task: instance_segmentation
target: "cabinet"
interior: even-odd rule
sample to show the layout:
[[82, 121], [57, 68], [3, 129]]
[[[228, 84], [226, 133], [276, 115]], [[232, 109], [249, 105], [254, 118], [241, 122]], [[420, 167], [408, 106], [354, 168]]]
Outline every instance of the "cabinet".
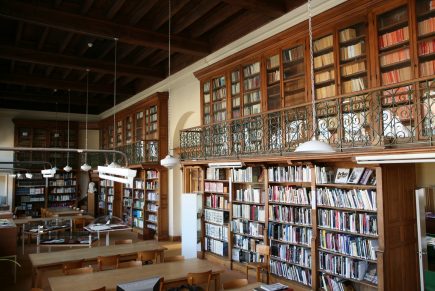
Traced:
[[15, 209], [19, 212], [23, 212], [27, 216], [38, 217], [41, 213], [41, 208], [44, 208], [46, 204], [46, 179], [43, 178], [41, 173], [33, 173], [32, 179], [28, 179], [24, 177], [24, 175], [17, 176], [15, 180], [15, 190], [14, 201]]
[[75, 172], [59, 172], [61, 173], [56, 173], [54, 177], [48, 179], [47, 207], [67, 207], [76, 206], [78, 201], [78, 188], [76, 176]]
[[292, 164], [276, 161], [250, 162], [249, 167], [238, 169], [207, 168], [204, 181], [204, 229], [203, 236], [205, 256], [209, 259], [226, 264], [236, 269], [245, 270], [244, 263], [260, 260], [255, 251], [256, 244], [270, 245], [270, 269], [273, 281], [281, 281], [298, 290], [329, 290], [351, 286], [357, 290], [410, 290], [417, 285], [417, 258], [415, 254], [416, 238], [413, 234], [415, 223], [415, 214], [412, 208], [406, 205], [413, 205], [414, 173], [414, 165], [395, 166], [386, 165], [360, 166], [353, 163], [350, 159], [341, 161], [324, 159], [304, 161], [300, 158]]
[[101, 215], [113, 215], [113, 208], [115, 193], [114, 185], [114, 181], [106, 180], [101, 178], [99, 187], [100, 191], [98, 195], [98, 214]]

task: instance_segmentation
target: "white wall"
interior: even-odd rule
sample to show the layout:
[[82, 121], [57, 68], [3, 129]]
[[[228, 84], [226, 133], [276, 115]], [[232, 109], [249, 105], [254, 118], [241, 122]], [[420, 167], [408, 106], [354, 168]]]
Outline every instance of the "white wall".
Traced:
[[420, 187], [435, 186], [435, 163], [426, 163], [422, 164], [417, 164], [416, 169], [416, 183], [418, 187]]
[[[80, 199], [86, 196], [87, 194], [88, 187], [89, 181], [89, 173], [80, 171], [79, 175], [78, 173], [79, 179], [80, 195]], [[99, 130], [89, 130], [88, 128], [88, 139], [87, 148], [90, 149], [99, 149]], [[79, 130], [79, 148], [85, 149], [86, 147], [86, 130]]]
[[[1, 114], [0, 121], [0, 147], [14, 147], [14, 125], [12, 121], [13, 114]], [[12, 193], [13, 189], [12, 185], [14, 180], [7, 175], [3, 175], [0, 178], [0, 195], [7, 196], [7, 204], [13, 205], [13, 197]], [[0, 151], [0, 161], [4, 162], [13, 161], [13, 152], [9, 151]], [[5, 165], [5, 167], [10, 167], [13, 165]]]

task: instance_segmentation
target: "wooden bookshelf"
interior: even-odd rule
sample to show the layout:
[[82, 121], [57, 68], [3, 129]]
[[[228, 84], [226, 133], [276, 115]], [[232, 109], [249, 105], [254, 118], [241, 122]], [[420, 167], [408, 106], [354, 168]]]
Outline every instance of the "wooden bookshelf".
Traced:
[[243, 107], [242, 116], [247, 116], [260, 113], [262, 111], [261, 108], [261, 63], [258, 61], [244, 65], [242, 69], [243, 75]]
[[133, 187], [132, 211], [132, 224], [133, 230], [139, 233], [143, 234], [144, 222], [144, 218], [145, 196], [145, 191], [144, 172], [140, 171], [137, 176], [139, 177], [134, 180]]
[[280, 54], [278, 53], [266, 57], [266, 61], [267, 87], [266, 89], [267, 93], [267, 110], [273, 110], [281, 108], [281, 84], [280, 80], [281, 80], [280, 58]]
[[100, 192], [98, 195], [98, 211], [99, 215], [113, 215], [113, 207], [115, 199], [115, 190], [114, 186], [115, 184], [114, 182], [109, 180], [101, 179], [99, 184]]
[[131, 144], [133, 141], [133, 119], [131, 115], [129, 115], [125, 117], [124, 122], [124, 143], [127, 144]]
[[24, 175], [16, 177], [14, 185], [14, 203], [16, 211], [23, 212], [26, 216], [39, 217], [41, 214], [41, 208], [44, 208], [46, 204], [46, 180], [43, 178], [41, 173], [32, 173], [32, 179], [27, 179]]
[[417, 30], [417, 40], [418, 38], [417, 46], [419, 69], [419, 74], [421, 77], [428, 76], [435, 74], [435, 54], [435, 10], [433, 6], [433, 2], [429, 0], [425, 0], [421, 1], [416, 1]]
[[232, 118], [238, 118], [242, 116], [241, 113], [242, 108], [241, 103], [241, 74], [239, 68], [232, 70], [230, 74], [231, 86], [231, 110]]
[[334, 34], [329, 34], [313, 40], [313, 60], [314, 72], [315, 94], [317, 99], [321, 99], [330, 97], [335, 96], [336, 92], [335, 62], [334, 49]]
[[283, 81], [283, 87], [284, 107], [296, 105], [304, 103], [306, 100], [307, 91], [305, 88], [305, 72], [306, 68], [305, 57], [305, 44], [300, 44], [282, 50]]
[[76, 173], [73, 171], [68, 173], [62, 171], [55, 174], [53, 178], [48, 178], [47, 199], [47, 207], [75, 207], [77, 206], [79, 194]]
[[122, 213], [121, 211], [122, 215], [121, 217], [124, 222], [125, 223], [130, 226], [133, 226], [133, 191], [134, 193], [133, 186], [135, 185], [128, 185], [128, 188], [124, 183], [122, 191]]

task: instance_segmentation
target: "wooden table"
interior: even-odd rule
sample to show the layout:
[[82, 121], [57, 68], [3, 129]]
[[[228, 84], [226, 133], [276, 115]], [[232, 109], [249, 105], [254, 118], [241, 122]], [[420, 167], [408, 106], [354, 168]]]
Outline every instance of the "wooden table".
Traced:
[[105, 286], [107, 290], [115, 290], [118, 284], [159, 276], [164, 278], [165, 285], [170, 284], [182, 284], [186, 282], [188, 272], [203, 272], [211, 269], [213, 273], [213, 277], [215, 281], [215, 290], [220, 290], [220, 274], [225, 271], [225, 267], [221, 265], [212, 263], [206, 260], [194, 259], [188, 260], [148, 265], [142, 266], [142, 270], [134, 269], [134, 271], [128, 268], [96, 272], [87, 274], [73, 275], [58, 277], [52, 277], [48, 278], [50, 286], [52, 291], [74, 291], [89, 290]]
[[66, 207], [55, 207], [53, 208], [47, 208], [47, 212], [51, 213], [52, 215], [65, 216], [77, 215], [83, 212], [79, 211], [81, 210], [76, 210], [72, 208]]
[[32, 278], [32, 286], [35, 286], [35, 282], [40, 281], [37, 280], [41, 270], [46, 269], [52, 269], [55, 267], [60, 267], [65, 262], [74, 261], [82, 259], [86, 261], [95, 261], [98, 256], [104, 256], [117, 255], [126, 256], [135, 254], [140, 251], [157, 251], [159, 254], [159, 261], [162, 262], [164, 258], [164, 251], [168, 249], [160, 245], [155, 241], [145, 241], [132, 244], [113, 245], [89, 248], [85, 248], [61, 251], [50, 253], [28, 254], [33, 267]]

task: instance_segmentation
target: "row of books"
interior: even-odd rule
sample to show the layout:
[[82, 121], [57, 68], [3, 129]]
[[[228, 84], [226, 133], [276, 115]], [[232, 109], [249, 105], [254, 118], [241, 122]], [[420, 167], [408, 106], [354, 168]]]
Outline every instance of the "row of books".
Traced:
[[379, 241], [356, 236], [337, 233], [328, 232], [324, 230], [319, 230], [319, 244], [321, 248], [331, 251], [351, 256], [358, 257], [362, 259], [376, 260], [376, 252], [378, 248], [378, 242]]
[[311, 286], [311, 270], [297, 266], [286, 263], [279, 261], [274, 260], [270, 259], [270, 272], [275, 275], [286, 278], [286, 279], [294, 281], [301, 283], [305, 285]]
[[382, 79], [383, 84], [386, 85], [400, 82], [408, 80], [411, 78], [411, 71], [410, 67], [406, 67], [398, 69], [382, 73], [381, 77]]
[[101, 180], [100, 181], [100, 186], [105, 187], [113, 187], [114, 185], [114, 181], [109, 180], [105, 180], [103, 179]]
[[[151, 123], [153, 124], [148, 124], [150, 125], [146, 126], [147, 130], [147, 133], [152, 132], [157, 130], [157, 123]], [[156, 118], [155, 122], [157, 120]]]
[[344, 29], [339, 32], [339, 36], [340, 42], [346, 42], [351, 40], [357, 37], [357, 32], [355, 28], [348, 28]]
[[344, 61], [361, 56], [362, 55], [365, 53], [365, 42], [363, 41], [361, 41], [355, 44], [343, 47], [340, 48], [340, 52], [341, 60]]
[[225, 241], [228, 242], [228, 227], [226, 226], [222, 226], [206, 223], [205, 224], [205, 235], [212, 238]]
[[251, 236], [260, 237], [264, 237], [264, 233], [265, 227], [264, 223], [253, 222], [249, 221], [241, 220], [234, 220], [232, 221], [231, 222], [231, 230], [235, 233], [242, 234], [246, 234]]
[[317, 205], [321, 206], [325, 206], [347, 208], [367, 210], [377, 210], [376, 191], [372, 190], [354, 189], [347, 190], [343, 189], [335, 188], [316, 188]]
[[244, 109], [243, 110], [243, 114], [246, 116], [254, 114], [257, 114], [261, 112], [261, 105], [262, 104], [258, 103], [256, 104], [255, 104], [248, 106], [245, 105]]
[[229, 205], [227, 199], [220, 195], [210, 195], [205, 197], [205, 203], [206, 207], [213, 208], [228, 209]]
[[216, 240], [205, 236], [204, 245], [205, 250], [219, 255], [222, 256], [227, 256], [228, 250], [228, 244], [227, 242], [223, 242], [219, 240]]
[[257, 167], [248, 167], [244, 169], [233, 169], [231, 175], [232, 173], [232, 180], [235, 182], [262, 182], [258, 179], [262, 176], [261, 168]]
[[136, 190], [135, 189], [133, 198], [135, 199], [139, 199], [143, 200], [144, 198], [144, 191], [142, 190]]
[[136, 218], [140, 218], [143, 219], [143, 211], [139, 210], [133, 210], [132, 212], [132, 216]]
[[329, 52], [329, 53], [324, 54], [314, 57], [313, 62], [314, 68], [317, 69], [330, 65], [334, 63], [334, 56], [333, 52]]
[[134, 186], [134, 188], [139, 189], [143, 189], [145, 184], [144, 185], [144, 181], [140, 180], [135, 180], [133, 184]]
[[290, 65], [290, 64], [284, 67], [283, 75], [284, 81], [291, 78], [304, 78], [305, 70], [305, 66], [304, 62], [300, 61], [300, 62], [293, 64]]
[[[387, 54], [380, 57], [380, 62], [381, 66], [386, 66], [397, 63], [405, 61], [410, 59], [410, 52], [409, 48], [407, 48]], [[419, 49], [421, 44], [420, 42], [419, 47]]]
[[315, 74], [315, 83], [319, 83], [328, 81], [336, 79], [335, 78], [335, 73], [334, 69], [332, 69], [318, 73]]
[[226, 98], [226, 88], [224, 87], [213, 91], [213, 101], [220, 100]]
[[329, 167], [323, 167], [315, 166], [316, 178], [316, 184], [328, 184], [332, 183], [341, 184], [360, 184], [364, 185], [368, 184], [375, 185], [376, 181], [373, 169], [359, 167], [350, 169], [351, 168], [340, 168], [336, 169]]
[[273, 222], [269, 222], [268, 227], [268, 238], [278, 240], [285, 242], [310, 246], [311, 242], [312, 234], [312, 230], [309, 228], [282, 224]]
[[244, 105], [257, 102], [260, 102], [261, 98], [261, 93], [259, 90], [257, 91], [246, 93], [244, 95], [244, 99], [243, 103]]
[[109, 195], [114, 195], [114, 189], [112, 188], [101, 188], [100, 190], [103, 195], [105, 193]]
[[159, 199], [159, 194], [155, 192], [147, 192], [147, 200], [156, 201], [160, 200]]
[[358, 260], [322, 252], [319, 252], [319, 269], [347, 278], [358, 280], [363, 280], [369, 264], [365, 261]]
[[[21, 197], [21, 202], [41, 202], [45, 201], [44, 197], [33, 197], [23, 196], [25, 197]], [[63, 201], [61, 200], [50, 200], [51, 197], [49, 197], [49, 201]]]
[[75, 193], [76, 191], [76, 187], [66, 187], [64, 188], [55, 188], [51, 189], [50, 193], [52, 194], [63, 193]]
[[210, 103], [210, 93], [204, 93], [203, 96], [204, 100], [204, 104], [206, 104]]
[[285, 167], [272, 167], [268, 168], [268, 181], [271, 182], [311, 182], [311, 168], [304, 166], [287, 166]]
[[419, 22], [418, 23], [418, 32], [420, 36], [423, 35], [430, 34], [428, 33], [433, 33], [435, 30], [435, 17], [432, 17]]
[[221, 77], [213, 79], [213, 88], [217, 88], [220, 87], [225, 86], [225, 78], [226, 77], [222, 76]]
[[333, 230], [345, 231], [357, 234], [370, 235], [378, 235], [377, 220], [377, 216], [374, 214], [360, 213], [340, 211], [335, 210], [323, 209], [318, 209], [318, 226], [328, 229]]
[[342, 67], [342, 71], [341, 72], [343, 77], [349, 76], [362, 72], [366, 71], [366, 68], [365, 61], [360, 61], [360, 62], [349, 64]]
[[205, 82], [203, 85], [203, 90], [204, 94], [205, 92], [209, 92], [210, 90], [210, 82]]
[[287, 186], [269, 186], [268, 191], [269, 197], [269, 201], [273, 202], [288, 203], [301, 204], [306, 205], [310, 205], [311, 201], [311, 191], [304, 187], [300, 188], [296, 188]]
[[335, 95], [335, 84], [332, 84], [330, 85], [318, 88], [316, 88], [316, 93], [317, 99], [320, 99], [330, 97]]
[[329, 291], [342, 291], [353, 290], [353, 288], [352, 283], [348, 280], [327, 275], [327, 274], [322, 273], [320, 277], [320, 286], [322, 290]]
[[147, 209], [148, 211], [152, 211], [157, 212], [159, 207], [159, 206], [153, 203], [148, 203], [147, 205]]
[[287, 244], [283, 244], [278, 242], [272, 241], [270, 248], [270, 253], [272, 257], [278, 258], [289, 263], [295, 264], [309, 268], [311, 268], [311, 250], [307, 248]]
[[134, 201], [133, 206], [135, 208], [139, 209], [143, 209], [144, 205], [144, 202], [142, 201]]
[[149, 190], [154, 190], [158, 189], [159, 185], [159, 182], [157, 181], [147, 181], [146, 184], [146, 189]]
[[290, 62], [296, 61], [302, 59], [304, 56], [304, 48], [302, 45], [297, 47], [285, 50], [284, 49], [282, 53], [283, 57], [283, 62], [287, 63]]
[[217, 224], [223, 224], [228, 222], [229, 214], [228, 212], [218, 211], [217, 210], [205, 209], [204, 212], [204, 220], [207, 222], [209, 222]]
[[157, 222], [157, 215], [152, 214], [148, 214], [148, 218], [147, 219], [148, 221]]
[[266, 73], [268, 74], [267, 75], [268, 84], [274, 83], [280, 80], [280, 71], [278, 70], [275, 71]]
[[348, 81], [343, 82], [342, 85], [343, 89], [343, 93], [349, 93], [358, 91], [365, 90], [367, 87], [365, 83], [365, 79], [361, 77], [357, 77], [359, 78], [354, 78]]
[[232, 95], [235, 95], [240, 93], [240, 84], [238, 81], [237, 83], [233, 83], [231, 86], [231, 91]]
[[236, 234], [234, 234], [233, 237], [233, 247], [236, 248], [243, 249], [241, 250], [256, 252], [256, 248], [257, 244], [263, 243], [261, 239], [256, 239], [247, 237], [242, 235]]
[[409, 40], [409, 30], [407, 26], [406, 27], [400, 28], [396, 30], [379, 36], [379, 47], [382, 49], [396, 44], [402, 42]]
[[426, 55], [431, 54], [435, 52], [435, 39], [431, 39], [433, 40], [430, 40], [418, 43], [418, 51], [419, 55]]
[[66, 180], [59, 180], [49, 181], [49, 186], [75, 186], [77, 185], [77, 181], [74, 179], [70, 179]]
[[35, 195], [44, 194], [45, 192], [45, 188], [41, 187], [35, 188], [31, 187], [33, 188], [20, 188], [16, 190], [16, 194], [19, 195]]
[[233, 218], [240, 218], [259, 221], [265, 222], [265, 207], [263, 206], [254, 205], [238, 204], [234, 204], [234, 202], [232, 206], [233, 212]]
[[265, 195], [264, 190], [263, 192], [261, 188], [254, 188], [249, 185], [247, 188], [243, 189], [237, 189], [235, 193], [235, 199], [240, 202], [264, 203], [265, 203]]
[[233, 248], [232, 251], [232, 260], [238, 262], [261, 262], [262, 260], [262, 256], [261, 256], [257, 253], [243, 250], [239, 248]]
[[[209, 167], [206, 171], [206, 179], [209, 180], [226, 180], [226, 169], [218, 168], [213, 168]], [[204, 186], [207, 187], [207, 185]], [[215, 186], [218, 187], [218, 185]], [[209, 186], [212, 187], [214, 186]]]
[[231, 74], [231, 82], [239, 82], [240, 80], [240, 73], [237, 69], [235, 72], [234, 70]]
[[257, 62], [250, 65], [246, 66], [243, 68], [243, 72], [245, 77], [248, 77], [252, 75], [257, 74], [260, 72], [260, 62]]
[[433, 60], [426, 62], [420, 64], [420, 72], [422, 76], [426, 76], [433, 75], [435, 72], [435, 61]]
[[226, 110], [226, 100], [221, 101], [215, 102], [213, 104], [213, 111], [215, 112], [223, 110]]
[[269, 220], [277, 222], [289, 223], [300, 224], [311, 226], [311, 209], [306, 207], [299, 207], [279, 205], [269, 205]]
[[123, 197], [131, 197], [132, 195], [132, 190], [129, 188], [124, 188], [123, 195]]
[[156, 224], [148, 224], [145, 226], [149, 229], [153, 229], [151, 230], [157, 231], [158, 227]]
[[112, 195], [108, 195], [107, 198], [107, 203], [113, 203], [114, 199], [114, 196]]
[[272, 56], [268, 58], [267, 57], [266, 63], [267, 69], [271, 69], [274, 68], [279, 67], [280, 63], [279, 62], [279, 55], [276, 55]]
[[132, 205], [132, 200], [130, 198], [127, 198], [123, 199], [123, 206], [126, 208], [130, 208]]
[[333, 35], [329, 35], [314, 41], [313, 46], [314, 52], [318, 52], [328, 48], [331, 48], [333, 45]]

